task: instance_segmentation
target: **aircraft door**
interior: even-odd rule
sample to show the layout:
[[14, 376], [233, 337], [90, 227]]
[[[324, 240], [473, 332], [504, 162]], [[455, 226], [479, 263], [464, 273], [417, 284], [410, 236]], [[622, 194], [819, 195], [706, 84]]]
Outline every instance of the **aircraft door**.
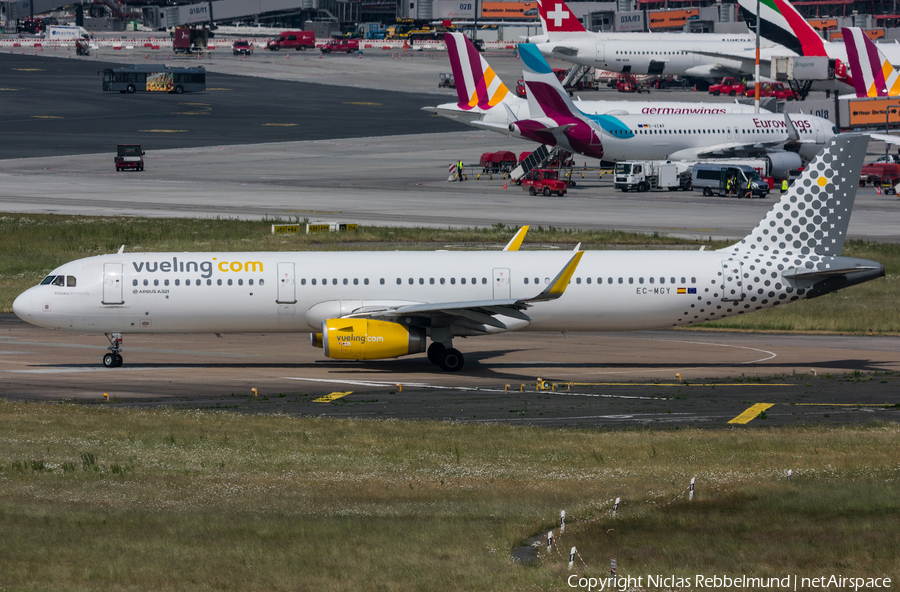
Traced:
[[278, 281], [276, 302], [280, 304], [291, 304], [296, 303], [295, 284], [295, 267], [294, 263], [280, 262], [277, 265]]
[[493, 271], [493, 299], [507, 299], [511, 298], [511, 293], [510, 274], [508, 268], [495, 268]]
[[108, 305], [124, 303], [123, 294], [123, 264], [119, 263], [106, 263], [104, 266], [103, 291], [103, 297], [102, 304]]
[[600, 62], [605, 62], [605, 52], [603, 44], [596, 44], [596, 56], [595, 61]]
[[721, 262], [721, 267], [723, 283], [722, 286], [723, 291], [721, 299], [724, 301], [739, 301], [744, 299], [742, 275], [742, 265], [740, 261], [735, 261], [727, 260]]

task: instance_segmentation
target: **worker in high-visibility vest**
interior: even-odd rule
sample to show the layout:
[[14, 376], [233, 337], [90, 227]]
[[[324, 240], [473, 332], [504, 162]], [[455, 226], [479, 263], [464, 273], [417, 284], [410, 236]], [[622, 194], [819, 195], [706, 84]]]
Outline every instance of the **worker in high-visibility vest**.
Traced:
[[458, 181], [461, 182], [463, 181], [463, 163], [461, 160], [457, 162], [457, 173]]
[[781, 189], [782, 194], [788, 190], [788, 183], [787, 179], [784, 179], [782, 180]]
[[752, 179], [748, 177], [748, 180], [744, 196], [749, 199], [752, 199]]
[[726, 180], [726, 185], [727, 193], [728, 197], [732, 197], [733, 191], [733, 185], [734, 181], [733, 176], [729, 176]]

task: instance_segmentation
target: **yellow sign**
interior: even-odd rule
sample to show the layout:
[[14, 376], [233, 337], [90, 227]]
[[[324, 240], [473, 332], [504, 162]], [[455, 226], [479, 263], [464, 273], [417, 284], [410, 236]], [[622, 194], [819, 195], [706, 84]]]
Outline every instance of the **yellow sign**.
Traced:
[[506, 18], [527, 18], [538, 19], [538, 10], [536, 2], [482, 2], [481, 17]]
[[345, 392], [334, 392], [319, 398], [313, 400], [313, 402], [331, 402], [347, 395], [352, 394], [352, 391], [347, 391]]
[[888, 105], [892, 105], [891, 114], [891, 120], [895, 125], [900, 124], [900, 99], [888, 97], [887, 98], [864, 100], [851, 100], [848, 102], [849, 110], [849, 123], [851, 127], [856, 126], [883, 126], [887, 123], [892, 122], [887, 120], [886, 111]]
[[272, 224], [272, 234], [298, 234], [300, 231], [300, 224], [284, 225], [278, 225]]
[[326, 223], [322, 224], [306, 224], [307, 233], [319, 233], [335, 231], [357, 231], [359, 226], [355, 223]]

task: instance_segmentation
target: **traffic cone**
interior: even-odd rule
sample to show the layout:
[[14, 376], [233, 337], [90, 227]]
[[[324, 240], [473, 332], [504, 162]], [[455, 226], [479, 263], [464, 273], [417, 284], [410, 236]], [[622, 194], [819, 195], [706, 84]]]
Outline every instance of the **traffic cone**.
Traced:
[[286, 59], [289, 60], [290, 54], [288, 53], [286, 53]]
[[321, 52], [320, 52], [318, 60], [319, 59], [323, 59], [323, 56]]
[[245, 52], [243, 55], [243, 59], [247, 59], [247, 55]]
[[504, 184], [503, 189], [506, 190], [508, 189], [507, 181], [504, 178]]
[[362, 52], [360, 52], [358, 53], [359, 59], [362, 59]]
[[882, 195], [881, 187], [877, 185], [876, 190], [877, 195]]
[[145, 59], [148, 59], [148, 54], [145, 53]]

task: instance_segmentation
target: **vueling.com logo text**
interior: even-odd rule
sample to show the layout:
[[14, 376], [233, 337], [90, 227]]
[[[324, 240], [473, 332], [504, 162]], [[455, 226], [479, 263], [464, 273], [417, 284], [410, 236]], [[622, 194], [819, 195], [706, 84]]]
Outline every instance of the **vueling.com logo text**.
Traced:
[[[158, 272], [165, 273], [173, 273], [202, 272], [201, 277], [205, 279], [212, 277], [214, 261], [218, 259], [213, 257], [213, 261], [179, 261], [177, 257], [173, 257], [171, 261], [133, 262], [134, 270], [139, 273], [144, 272], [154, 273]], [[248, 261], [244, 262], [234, 261], [218, 261], [216, 266], [220, 272], [263, 272], [263, 263], [259, 261]]]

